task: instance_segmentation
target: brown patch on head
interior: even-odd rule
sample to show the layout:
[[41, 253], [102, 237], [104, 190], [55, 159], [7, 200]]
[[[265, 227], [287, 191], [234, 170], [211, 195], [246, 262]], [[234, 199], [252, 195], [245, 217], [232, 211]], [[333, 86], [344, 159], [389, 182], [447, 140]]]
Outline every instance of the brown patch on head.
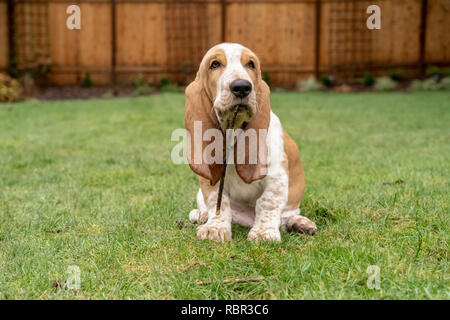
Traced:
[[[207, 54], [203, 59], [200, 66], [197, 76], [200, 76], [202, 82], [206, 92], [211, 101], [213, 101], [216, 99], [217, 91], [217, 86], [218, 80], [222, 74], [226, 67], [227, 63], [226, 55], [223, 49], [218, 48]], [[215, 68], [212, 68], [213, 62], [216, 67], [218, 61], [219, 66]]]
[[249, 75], [255, 88], [257, 87], [260, 81], [262, 81], [261, 75], [261, 71], [259, 59], [257, 57], [253, 52], [246, 48], [245, 47], [242, 51], [241, 58], [241, 64], [242, 64]]

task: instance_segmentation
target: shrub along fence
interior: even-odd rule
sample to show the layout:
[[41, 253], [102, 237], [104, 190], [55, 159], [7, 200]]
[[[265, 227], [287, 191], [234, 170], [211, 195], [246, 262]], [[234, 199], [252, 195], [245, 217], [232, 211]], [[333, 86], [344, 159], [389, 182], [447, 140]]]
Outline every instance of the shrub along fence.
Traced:
[[[88, 71], [94, 85], [127, 83], [133, 74], [142, 73], [156, 84], [164, 76], [182, 84], [192, 79], [203, 55], [209, 47], [221, 42], [239, 42], [255, 51], [262, 61], [264, 74], [275, 86], [293, 86], [298, 79], [313, 75], [319, 76], [331, 74], [339, 78], [350, 78], [361, 75], [366, 71], [385, 73], [396, 68], [403, 68], [412, 76], [424, 71], [426, 65], [450, 65], [450, 0], [189, 0], [59, 0], [0, 0], [0, 68], [14, 73], [28, 70], [38, 75], [42, 73], [47, 84], [79, 84]], [[70, 30], [66, 27], [67, 7], [75, 3], [81, 8], [81, 29]], [[381, 29], [369, 30], [365, 23], [370, 14], [365, 12], [369, 5], [378, 5], [381, 10]]]

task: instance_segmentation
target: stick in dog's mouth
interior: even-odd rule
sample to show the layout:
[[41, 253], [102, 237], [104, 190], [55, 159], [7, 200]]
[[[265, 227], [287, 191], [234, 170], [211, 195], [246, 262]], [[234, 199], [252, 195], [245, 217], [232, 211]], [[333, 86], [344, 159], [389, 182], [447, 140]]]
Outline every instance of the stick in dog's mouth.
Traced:
[[[222, 197], [224, 185], [227, 163], [226, 154], [225, 157], [222, 169], [220, 182], [218, 194], [216, 210], [216, 216], [220, 215], [220, 212]], [[240, 109], [242, 106], [239, 104], [234, 107], [235, 109], [233, 113], [233, 115], [230, 126], [226, 129], [233, 129], [235, 121]]]
[[[221, 128], [224, 132], [228, 129], [234, 129], [241, 128], [247, 122], [252, 118], [253, 113], [251, 109], [248, 105], [244, 104], [238, 104], [231, 107], [225, 111], [218, 111], [217, 115], [219, 119]], [[236, 109], [238, 111], [236, 114]]]

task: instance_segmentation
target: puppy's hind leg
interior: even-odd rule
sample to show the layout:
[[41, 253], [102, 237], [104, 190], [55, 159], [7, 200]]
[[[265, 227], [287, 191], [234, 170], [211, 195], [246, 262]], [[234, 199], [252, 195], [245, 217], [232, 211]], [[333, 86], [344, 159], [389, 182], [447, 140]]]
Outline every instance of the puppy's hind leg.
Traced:
[[203, 224], [207, 222], [208, 218], [208, 213], [201, 189], [199, 189], [196, 199], [197, 201], [197, 209], [193, 209], [189, 214], [189, 220], [193, 223]]
[[293, 232], [305, 234], [314, 235], [317, 231], [317, 227], [315, 223], [306, 217], [300, 215], [300, 208], [293, 210], [289, 210], [285, 209], [281, 214], [281, 230], [288, 232]]

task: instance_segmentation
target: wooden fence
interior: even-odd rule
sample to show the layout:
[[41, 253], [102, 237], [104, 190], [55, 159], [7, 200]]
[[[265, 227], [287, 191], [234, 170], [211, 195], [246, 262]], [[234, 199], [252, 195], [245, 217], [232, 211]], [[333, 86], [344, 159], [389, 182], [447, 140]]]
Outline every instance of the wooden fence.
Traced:
[[[291, 86], [300, 78], [312, 75], [335, 74], [346, 78], [355, 76], [365, 71], [382, 72], [401, 67], [413, 74], [423, 71], [426, 65], [450, 65], [450, 0], [190, 0], [19, 0], [0, 0], [0, 70], [13, 66], [20, 70], [47, 64], [51, 68], [45, 79], [52, 84], [79, 84], [85, 72], [90, 72], [94, 84], [125, 83], [135, 74], [142, 73], [156, 84], [163, 75], [181, 83], [189, 81], [193, 76], [201, 58], [208, 48], [223, 41], [240, 43], [255, 51], [262, 61], [263, 71], [268, 73], [273, 85]], [[81, 30], [69, 30], [66, 26], [66, 7], [76, 3], [81, 9]], [[381, 30], [369, 30], [366, 26], [366, 8], [374, 3], [381, 8]]]

